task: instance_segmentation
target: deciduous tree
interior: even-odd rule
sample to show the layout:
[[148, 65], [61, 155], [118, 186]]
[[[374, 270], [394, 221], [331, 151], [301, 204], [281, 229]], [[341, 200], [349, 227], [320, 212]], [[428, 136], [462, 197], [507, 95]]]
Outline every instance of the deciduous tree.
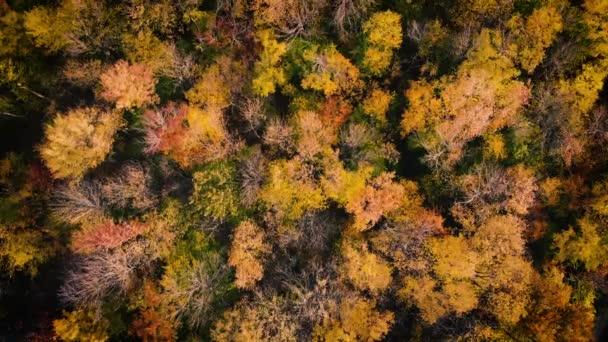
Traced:
[[122, 119], [118, 113], [108, 112], [93, 107], [73, 109], [65, 114], [58, 114], [45, 129], [45, 139], [40, 148], [40, 152], [43, 159], [55, 178], [80, 178], [90, 169], [100, 164], [110, 152], [113, 144], [115, 134], [122, 124]]

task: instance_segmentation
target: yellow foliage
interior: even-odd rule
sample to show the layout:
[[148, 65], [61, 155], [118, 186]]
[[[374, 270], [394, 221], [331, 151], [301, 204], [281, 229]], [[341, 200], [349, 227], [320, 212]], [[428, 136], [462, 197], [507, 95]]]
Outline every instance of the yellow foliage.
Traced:
[[407, 198], [405, 187], [401, 184], [393, 181], [394, 173], [385, 172], [380, 175], [368, 183], [368, 184], [361, 194], [347, 202], [345, 208], [348, 212], [354, 215], [354, 219], [353, 228], [359, 231], [364, 231], [371, 228], [379, 221], [381, 217], [399, 209]]
[[24, 17], [24, 26], [27, 32], [34, 40], [35, 46], [47, 48], [52, 53], [58, 52], [68, 44], [65, 35], [70, 30], [70, 26], [69, 22], [60, 17], [56, 10], [51, 10], [45, 7], [36, 7], [26, 13]]
[[241, 288], [251, 288], [263, 277], [264, 271], [262, 259], [271, 250], [269, 245], [265, 241], [265, 232], [252, 221], [243, 221], [236, 228], [232, 242], [228, 261], [230, 265], [236, 268], [236, 285]]
[[103, 318], [98, 318], [92, 310], [80, 309], [68, 313], [64, 312], [65, 318], [56, 320], [53, 321], [54, 330], [57, 337], [63, 341], [79, 341], [102, 342], [108, 340], [107, 330], [110, 328], [110, 322]]
[[604, 68], [608, 63], [608, 1], [604, 0], [586, 0], [583, 5], [585, 10], [583, 13], [583, 21], [589, 29], [587, 34], [589, 39], [593, 41], [591, 56], [603, 59]]
[[379, 75], [387, 69], [391, 62], [393, 51], [401, 45], [402, 39], [401, 16], [394, 12], [388, 10], [383, 12], [378, 12], [371, 16], [363, 25], [363, 31], [365, 35], [367, 45], [363, 59], [363, 67], [374, 75]]
[[557, 250], [556, 260], [562, 262], [569, 261], [574, 263], [578, 262], [582, 263], [587, 270], [592, 271], [605, 263], [608, 259], [608, 249], [601, 236], [598, 232], [598, 225], [588, 217], [584, 217], [578, 221], [580, 233], [575, 232], [573, 228], [554, 235], [554, 243]]
[[123, 44], [127, 59], [133, 64], [138, 63], [146, 65], [154, 74], [164, 74], [167, 70], [173, 66], [175, 55], [175, 51], [168, 45], [155, 36], [153, 32], [149, 30], [143, 30], [134, 35], [125, 35], [123, 38]]
[[236, 175], [234, 167], [229, 163], [220, 160], [204, 166], [201, 170], [194, 173], [193, 178], [194, 189], [191, 197], [190, 202], [197, 211], [216, 220], [223, 220], [237, 214], [239, 207], [238, 186], [235, 179]]
[[406, 93], [410, 106], [402, 121], [403, 133], [407, 134], [414, 130], [430, 131], [434, 139], [425, 144], [426, 150], [440, 150], [439, 154], [448, 165], [459, 159], [465, 144], [474, 138], [514, 124], [518, 118], [519, 110], [529, 101], [530, 89], [522, 82], [515, 79], [520, 74], [509, 58], [501, 55], [498, 48], [502, 43], [499, 32], [483, 29], [469, 53], [466, 60], [460, 65], [456, 75], [445, 76], [429, 85], [425, 83], [415, 84]]
[[608, 216], [608, 182], [604, 181], [603, 182], [599, 182], [594, 185], [592, 189], [593, 198], [592, 200], [591, 207], [598, 213], [605, 216]]
[[442, 238], [431, 238], [427, 243], [428, 248], [435, 258], [435, 262], [433, 269], [438, 277], [443, 280], [472, 279], [476, 274], [476, 267], [479, 260], [479, 256], [470, 246], [468, 241], [464, 237], [447, 236]]
[[267, 341], [290, 342], [295, 342], [297, 325], [290, 316], [282, 309], [286, 306], [283, 298], [276, 296], [259, 298], [256, 302], [250, 304], [241, 302], [233, 309], [226, 311], [221, 319], [215, 323], [215, 325], [211, 331], [211, 339], [218, 342], [231, 341], [243, 341], [260, 342]]
[[343, 267], [345, 275], [353, 284], [358, 290], [368, 290], [374, 293], [380, 292], [386, 289], [390, 285], [392, 269], [388, 263], [373, 253], [368, 251], [364, 246], [358, 247], [347, 241], [343, 243], [342, 250], [342, 255], [345, 259]]
[[347, 171], [342, 164], [337, 155], [333, 155], [326, 160], [325, 173], [321, 178], [321, 185], [325, 194], [330, 198], [345, 207], [354, 202], [358, 198], [360, 198], [365, 190], [367, 182], [371, 177], [373, 170], [371, 167], [361, 167], [354, 171]]
[[344, 94], [352, 91], [360, 86], [359, 71], [350, 61], [336, 50], [335, 46], [331, 46], [321, 49], [317, 47], [307, 50], [304, 54], [304, 59], [313, 64], [312, 68], [304, 77], [301, 84], [303, 88], [321, 91], [327, 96], [333, 95], [339, 93]]
[[499, 160], [503, 159], [507, 157], [507, 153], [505, 143], [503, 137], [499, 134], [489, 134], [485, 139], [484, 153], [488, 156]]
[[276, 40], [270, 29], [257, 31], [257, 37], [262, 46], [262, 51], [260, 55], [260, 59], [256, 62], [255, 69], [255, 77], [252, 84], [254, 93], [263, 96], [267, 96], [275, 92], [277, 85], [283, 85], [286, 81], [286, 77], [284, 72], [280, 65], [281, 60], [287, 51], [287, 45]]
[[106, 113], [94, 108], [79, 108], [64, 114], [60, 114], [45, 128], [45, 139], [40, 149], [41, 156], [55, 177], [60, 178], [72, 177], [79, 178], [83, 176], [86, 171], [100, 164], [110, 152], [116, 131], [122, 126], [122, 118], [116, 113]]
[[574, 79], [568, 80], [561, 80], [559, 85], [560, 89], [560, 93], [564, 96], [569, 107], [573, 113], [570, 119], [571, 128], [576, 132], [580, 132], [583, 128], [585, 115], [590, 111], [599, 97], [599, 94], [603, 87], [603, 82], [608, 74], [608, 68], [604, 65], [591, 62], [583, 65], [582, 70]]
[[326, 206], [326, 200], [325, 196], [313, 180], [310, 168], [306, 165], [298, 157], [290, 160], [277, 160], [270, 164], [269, 169], [269, 175], [266, 184], [263, 186], [260, 198], [274, 209], [277, 210], [278, 215], [287, 220], [295, 220], [299, 218], [308, 210], [321, 209]]
[[219, 57], [217, 62], [208, 67], [203, 73], [200, 78], [191, 89], [186, 92], [186, 97], [191, 104], [219, 108], [223, 108], [229, 106], [232, 100], [231, 95], [231, 88], [234, 84], [236, 80], [230, 79], [237, 73], [234, 69], [239, 67], [227, 57]]
[[363, 110], [368, 114], [375, 118], [381, 122], [386, 122], [386, 114], [389, 108], [391, 102], [393, 98], [393, 94], [387, 92], [380, 89], [374, 88], [368, 96], [363, 102]]
[[425, 275], [420, 278], [409, 277], [405, 278], [405, 287], [400, 291], [400, 295], [406, 299], [411, 299], [421, 311], [421, 316], [427, 323], [432, 324], [449, 313], [463, 314], [475, 308], [478, 303], [478, 298], [473, 285], [465, 281], [448, 281], [443, 285], [441, 290], [438, 290], [438, 283], [428, 275]]
[[394, 320], [394, 314], [391, 312], [380, 312], [375, 309], [377, 303], [373, 300], [368, 300], [357, 297], [353, 298], [344, 298], [341, 303], [339, 309], [339, 320], [325, 320], [322, 325], [315, 326], [313, 333], [313, 341], [324, 341], [328, 342], [339, 341], [344, 342], [367, 341], [377, 341], [382, 339], [390, 329]]
[[412, 82], [404, 94], [408, 100], [409, 104], [407, 109], [403, 115], [403, 119], [401, 124], [403, 135], [406, 135], [414, 131], [419, 131], [423, 130], [428, 126], [433, 125], [440, 118], [442, 107], [442, 100], [435, 95], [435, 89], [438, 84], [430, 83], [424, 80]]
[[558, 204], [561, 196], [563, 192], [563, 186], [562, 182], [559, 178], [551, 177], [542, 181], [539, 186], [542, 196], [545, 198], [547, 205], [553, 206]]
[[542, 60], [546, 50], [552, 43], [555, 39], [557, 35], [562, 29], [562, 19], [558, 10], [554, 7], [546, 6], [537, 9], [525, 20], [518, 14], [511, 18], [507, 24], [514, 36], [514, 41], [509, 48], [515, 59], [528, 73], [532, 73]]

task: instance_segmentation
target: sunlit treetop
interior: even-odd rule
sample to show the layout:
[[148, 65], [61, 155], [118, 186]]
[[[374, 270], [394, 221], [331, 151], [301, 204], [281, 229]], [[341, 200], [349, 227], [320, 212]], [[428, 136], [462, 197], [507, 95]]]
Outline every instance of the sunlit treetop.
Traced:
[[106, 111], [93, 107], [73, 109], [65, 114], [58, 114], [45, 128], [45, 139], [40, 148], [41, 156], [55, 178], [81, 178], [88, 170], [97, 166], [107, 157], [111, 150], [115, 134], [122, 125], [122, 119], [119, 113]]

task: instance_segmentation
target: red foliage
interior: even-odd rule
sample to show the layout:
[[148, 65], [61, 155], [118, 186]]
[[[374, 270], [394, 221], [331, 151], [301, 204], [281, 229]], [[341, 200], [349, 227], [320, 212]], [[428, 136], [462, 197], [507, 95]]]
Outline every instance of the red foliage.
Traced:
[[52, 184], [52, 180], [50, 172], [44, 165], [40, 163], [35, 162], [30, 164], [27, 172], [27, 177], [29, 181], [32, 185], [33, 189], [42, 192], [49, 190]]
[[116, 224], [110, 220], [106, 221], [88, 228], [78, 231], [74, 236], [72, 240], [72, 248], [76, 251], [82, 253], [91, 253], [100, 250], [106, 250], [120, 246], [125, 242], [147, 231], [149, 227], [143, 223], [135, 222]]
[[187, 113], [187, 105], [184, 103], [177, 104], [173, 102], [171, 102], [159, 109], [145, 111], [143, 118], [145, 131], [146, 135], [145, 140], [147, 146], [146, 153], [163, 152], [168, 152], [175, 146], [179, 146], [182, 140], [185, 136], [185, 130], [184, 123]]

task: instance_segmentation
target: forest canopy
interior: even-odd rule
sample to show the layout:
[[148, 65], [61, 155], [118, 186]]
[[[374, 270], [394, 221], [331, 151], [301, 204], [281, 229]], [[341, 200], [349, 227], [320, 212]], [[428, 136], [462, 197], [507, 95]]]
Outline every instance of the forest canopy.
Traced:
[[0, 0], [0, 341], [600, 341], [608, 338], [608, 0], [128, 0]]

